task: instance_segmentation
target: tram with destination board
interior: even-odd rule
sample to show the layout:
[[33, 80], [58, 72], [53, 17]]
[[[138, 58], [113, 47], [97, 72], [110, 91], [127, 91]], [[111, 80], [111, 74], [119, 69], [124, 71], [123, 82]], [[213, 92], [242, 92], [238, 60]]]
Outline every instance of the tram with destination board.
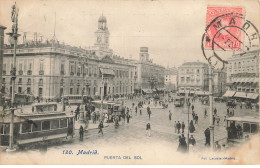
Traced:
[[245, 116], [241, 117], [237, 117], [233, 116], [226, 119], [227, 133], [227, 141], [232, 143], [236, 143], [243, 142], [251, 138], [251, 136], [256, 134], [259, 133], [259, 118], [257, 117]]
[[[74, 115], [69, 115], [64, 112], [57, 111], [57, 104], [53, 103], [38, 103], [33, 105], [34, 110], [24, 111], [16, 110], [13, 120], [14, 124], [13, 136], [13, 140], [14, 144], [20, 147], [28, 145], [36, 144], [40, 142], [53, 141], [64, 139], [66, 139], [71, 136], [73, 138], [74, 130]], [[6, 117], [0, 119], [0, 146], [9, 146], [10, 128], [11, 115], [7, 115]]]

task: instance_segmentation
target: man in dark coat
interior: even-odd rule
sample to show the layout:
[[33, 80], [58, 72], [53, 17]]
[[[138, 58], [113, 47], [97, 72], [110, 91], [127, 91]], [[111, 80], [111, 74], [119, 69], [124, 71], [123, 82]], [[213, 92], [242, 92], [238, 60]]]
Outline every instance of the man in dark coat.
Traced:
[[208, 146], [206, 145], [210, 146], [210, 131], [208, 127], [204, 132], [206, 140], [205, 146]]
[[80, 136], [81, 141], [83, 138], [84, 130], [82, 125], [81, 124], [79, 132]]
[[101, 133], [102, 133], [103, 136], [103, 130], [101, 129], [105, 126], [103, 126], [103, 122], [101, 120], [100, 123], [98, 127], [99, 131], [98, 134]]
[[178, 135], [180, 133], [181, 125], [179, 121], [178, 121], [177, 125]]
[[181, 125], [182, 131], [182, 133], [184, 133], [185, 125], [183, 121]]
[[193, 133], [195, 130], [194, 123], [193, 125], [193, 120], [191, 120], [190, 123], [189, 130], [190, 128], [190, 133]]
[[151, 111], [149, 105], [147, 108], [147, 112], [150, 120]]
[[129, 123], [130, 117], [131, 116], [127, 113], [126, 119], [127, 117], [127, 123]]

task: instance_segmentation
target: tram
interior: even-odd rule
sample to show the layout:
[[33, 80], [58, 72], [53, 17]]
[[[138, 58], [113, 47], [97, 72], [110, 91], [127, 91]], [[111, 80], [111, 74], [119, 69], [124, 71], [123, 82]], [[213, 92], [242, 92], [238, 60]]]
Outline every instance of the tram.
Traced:
[[227, 118], [226, 122], [227, 128], [227, 142], [232, 143], [237, 143], [242, 142], [248, 139], [253, 135], [259, 133], [259, 118], [255, 118], [250, 116], [244, 116], [242, 117], [231, 117]]
[[179, 97], [179, 96], [175, 98], [174, 103], [175, 107], [183, 107], [185, 102], [185, 101], [184, 97]]
[[[82, 95], [64, 95], [64, 102], [66, 105], [70, 105], [68, 104], [73, 105], [80, 105], [82, 102]], [[85, 95], [83, 95], [83, 98], [84, 104], [87, 100], [87, 96]]]
[[[73, 138], [74, 130], [74, 115], [69, 115], [64, 112], [57, 111], [57, 104], [53, 103], [41, 103], [33, 105], [34, 109], [34, 112], [30, 111], [21, 111], [16, 110], [14, 117], [14, 128], [13, 133], [14, 131], [13, 140], [15, 146], [21, 147], [27, 145], [31, 145], [37, 143], [49, 141], [58, 140], [72, 136]], [[11, 115], [7, 115], [6, 117], [0, 119], [0, 146], [9, 146], [10, 128]]]

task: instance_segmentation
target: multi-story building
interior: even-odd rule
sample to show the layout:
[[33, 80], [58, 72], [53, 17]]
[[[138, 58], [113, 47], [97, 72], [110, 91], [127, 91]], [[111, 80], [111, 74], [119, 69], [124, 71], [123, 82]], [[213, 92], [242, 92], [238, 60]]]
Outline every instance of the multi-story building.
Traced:
[[[236, 97], [247, 98], [251, 98], [248, 96], [252, 95], [251, 97], [256, 99], [258, 97], [259, 93], [259, 50], [253, 50], [255, 51], [251, 51], [244, 54], [235, 54], [231, 57], [228, 59], [227, 74], [227, 89], [230, 90], [235, 91], [237, 92], [235, 96]], [[255, 93], [253, 94], [250, 93]]]
[[169, 91], [175, 91], [177, 88], [178, 73], [178, 69], [174, 67], [171, 68], [167, 67], [165, 71], [165, 87], [166, 87], [165, 89]]
[[208, 91], [209, 87], [209, 82], [208, 73], [209, 69], [208, 68], [208, 64], [202, 62], [196, 61], [198, 62], [186, 62], [181, 65], [178, 69], [178, 91], [184, 93], [193, 93], [196, 91]]
[[[4, 39], [4, 29], [5, 31], [6, 27], [0, 25], [0, 88], [2, 88], [2, 82], [3, 84], [2, 78], [3, 62], [3, 55]], [[3, 104], [2, 99], [2, 94], [3, 90], [0, 90], [0, 111], [2, 111], [2, 102]]]
[[140, 58], [138, 62], [137, 60], [137, 81], [138, 89], [151, 89], [149, 90], [155, 89], [159, 89], [164, 88], [164, 85], [165, 69], [163, 66], [153, 63], [153, 61], [149, 58], [148, 47], [141, 47], [140, 49], [139, 58]]
[[212, 87], [213, 91], [213, 95], [216, 96], [222, 96], [226, 91], [226, 68], [222, 70], [219, 70], [213, 69], [213, 85]]
[[[128, 64], [123, 61], [119, 62], [117, 58], [105, 53], [102, 56], [103, 48], [92, 50], [88, 50], [57, 43], [59, 41], [51, 40], [53, 41], [44, 43], [36, 41], [30, 42], [31, 43], [26, 42], [17, 46], [17, 75], [15, 93], [22, 93], [31, 94], [36, 97], [49, 98], [58, 98], [62, 95], [81, 95], [83, 90], [86, 95], [91, 96], [100, 96], [102, 91], [104, 95], [121, 95], [132, 94], [134, 91], [134, 85], [135, 81], [134, 77], [135, 69], [135, 65]], [[10, 73], [12, 65], [12, 60], [13, 50], [11, 46], [6, 46], [4, 53], [3, 73], [3, 90], [6, 94], [10, 94], [12, 90]], [[98, 22], [98, 30], [107, 32], [106, 21], [102, 15]], [[97, 37], [97, 43], [103, 43], [103, 41], [99, 39], [100, 33], [96, 33]], [[107, 35], [101, 37], [106, 39], [105, 43], [106, 43], [107, 48], [109, 43]], [[113, 50], [105, 48], [108, 52]]]

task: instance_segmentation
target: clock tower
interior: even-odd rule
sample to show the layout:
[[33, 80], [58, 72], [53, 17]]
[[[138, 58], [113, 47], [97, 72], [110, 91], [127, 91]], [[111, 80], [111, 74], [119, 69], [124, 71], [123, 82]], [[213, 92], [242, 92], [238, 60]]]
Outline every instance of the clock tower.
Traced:
[[96, 38], [95, 46], [96, 50], [96, 55], [100, 57], [103, 57], [107, 55], [111, 56], [112, 54], [111, 50], [109, 48], [109, 32], [107, 26], [107, 21], [106, 17], [102, 15], [98, 20], [98, 30], [95, 32]]

